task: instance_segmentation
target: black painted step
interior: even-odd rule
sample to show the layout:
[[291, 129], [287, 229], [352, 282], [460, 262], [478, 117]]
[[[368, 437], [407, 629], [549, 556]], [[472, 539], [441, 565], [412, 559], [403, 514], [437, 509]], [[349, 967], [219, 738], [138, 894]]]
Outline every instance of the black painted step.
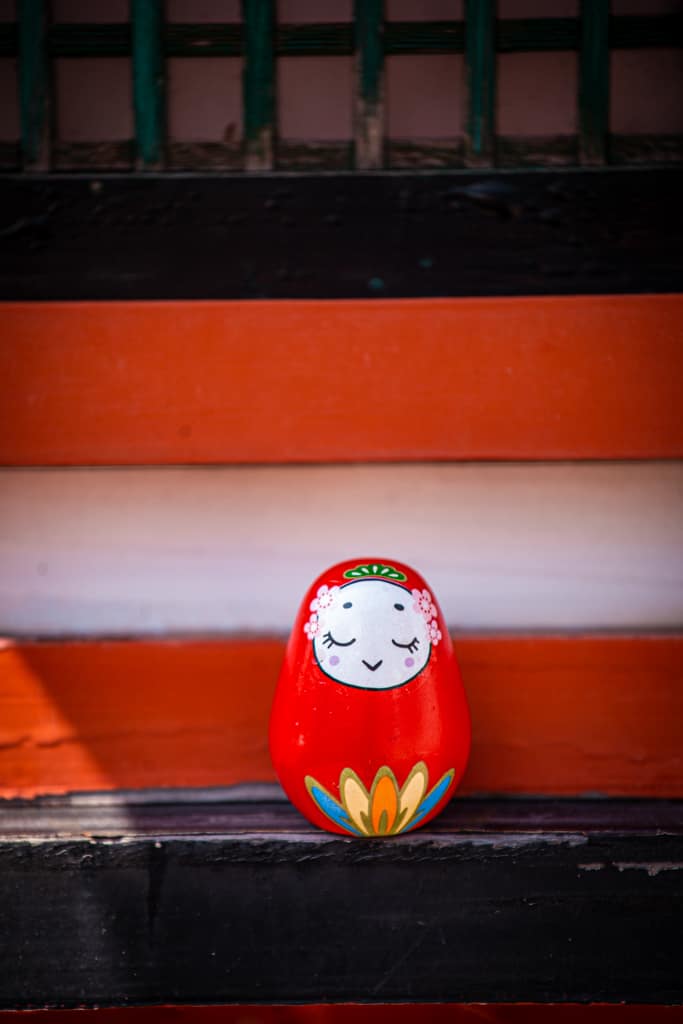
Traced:
[[261, 787], [255, 792], [190, 791], [82, 796], [6, 803], [0, 807], [0, 963], [0, 1007], [252, 1002], [325, 1001], [578, 1001], [662, 1003], [683, 1002], [682, 931], [683, 801], [655, 800], [460, 799], [427, 829], [387, 841], [346, 839], [312, 829], [274, 790]]
[[89, 176], [28, 178], [0, 177], [0, 299], [380, 298], [385, 297], [662, 292], [683, 290], [680, 168], [593, 170], [589, 171], [465, 172], [228, 176]]

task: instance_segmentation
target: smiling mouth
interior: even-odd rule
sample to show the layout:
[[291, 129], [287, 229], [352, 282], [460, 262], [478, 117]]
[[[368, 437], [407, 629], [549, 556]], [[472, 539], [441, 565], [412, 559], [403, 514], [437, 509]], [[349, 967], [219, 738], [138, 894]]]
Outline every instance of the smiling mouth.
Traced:
[[369, 670], [373, 672], [379, 668], [383, 662], [382, 659], [373, 665], [364, 660], [362, 662]]

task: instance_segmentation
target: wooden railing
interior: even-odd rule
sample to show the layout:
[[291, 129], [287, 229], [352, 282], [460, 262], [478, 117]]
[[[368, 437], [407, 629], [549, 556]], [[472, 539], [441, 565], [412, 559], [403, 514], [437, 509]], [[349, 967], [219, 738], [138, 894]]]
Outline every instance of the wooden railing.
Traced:
[[[356, 0], [353, 23], [289, 24], [277, 23], [275, 0], [243, 0], [242, 23], [169, 23], [164, 20], [162, 0], [131, 0], [131, 22], [110, 24], [50, 23], [46, 0], [20, 0], [18, 22], [0, 24], [0, 56], [18, 56], [21, 139], [19, 147], [4, 144], [1, 163], [31, 171], [85, 167], [91, 169], [129, 166], [145, 172], [185, 167], [258, 171], [312, 166], [369, 170], [396, 165], [386, 134], [384, 57], [388, 55], [464, 53], [466, 86], [465, 136], [439, 147], [438, 167], [558, 164], [602, 165], [606, 163], [681, 158], [680, 138], [671, 135], [609, 136], [609, 63], [611, 50], [682, 46], [683, 18], [679, 14], [610, 16], [608, 0], [583, 0], [580, 18], [497, 19], [495, 0], [467, 0], [465, 20], [412, 22], [385, 21], [383, 0]], [[59, 57], [131, 57], [135, 135], [133, 143], [85, 144], [57, 149], [53, 135], [52, 61]], [[498, 135], [496, 123], [497, 54], [575, 50], [579, 57], [577, 100], [578, 135], [532, 140]], [[280, 56], [356, 56], [353, 143], [311, 147], [278, 145], [278, 104], [275, 63]], [[227, 57], [244, 58], [242, 99], [244, 136], [243, 142], [193, 145], [170, 143], [166, 133], [165, 60], [170, 57]], [[434, 165], [433, 148], [417, 141], [411, 144], [411, 166]]]

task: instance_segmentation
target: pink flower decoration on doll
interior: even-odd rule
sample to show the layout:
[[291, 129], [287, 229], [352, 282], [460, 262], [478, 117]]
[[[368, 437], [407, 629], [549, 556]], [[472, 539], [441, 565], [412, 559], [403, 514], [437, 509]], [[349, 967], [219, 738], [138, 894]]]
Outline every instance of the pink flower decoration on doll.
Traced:
[[436, 617], [437, 613], [436, 608], [433, 603], [432, 598], [428, 590], [425, 589], [421, 591], [413, 588], [412, 595], [415, 600], [414, 606], [414, 610], [421, 614], [427, 622]]
[[312, 639], [318, 634], [320, 626], [317, 614], [313, 613], [303, 627], [304, 631], [309, 638]]
[[412, 594], [414, 601], [414, 610], [423, 616], [426, 623], [428, 635], [432, 644], [435, 645], [442, 639], [442, 633], [438, 627], [437, 616], [437, 610], [431, 595], [427, 589], [413, 589]]
[[327, 585], [323, 585], [317, 589], [317, 596], [311, 602], [309, 607], [312, 612], [322, 611], [331, 607], [339, 590], [339, 586], [334, 586], [329, 589]]
[[431, 643], [435, 645], [441, 640], [442, 634], [435, 619], [428, 624], [428, 631]]
[[330, 589], [327, 585], [323, 585], [317, 589], [317, 595], [310, 603], [311, 614], [308, 621], [304, 625], [304, 631], [309, 639], [312, 639], [319, 634], [321, 626], [319, 619], [319, 613], [324, 611], [332, 606], [339, 590], [339, 586], [334, 586]]

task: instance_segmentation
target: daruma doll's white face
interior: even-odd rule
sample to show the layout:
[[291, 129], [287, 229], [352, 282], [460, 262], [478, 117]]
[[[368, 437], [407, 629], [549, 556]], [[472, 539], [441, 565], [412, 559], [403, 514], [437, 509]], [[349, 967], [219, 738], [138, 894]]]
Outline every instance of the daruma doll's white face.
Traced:
[[311, 636], [316, 661], [325, 675], [347, 686], [376, 690], [390, 689], [404, 685], [421, 672], [429, 661], [431, 650], [429, 619], [424, 608], [426, 599], [397, 583], [375, 578], [358, 580], [332, 589], [323, 588], [314, 604], [317, 620]]

